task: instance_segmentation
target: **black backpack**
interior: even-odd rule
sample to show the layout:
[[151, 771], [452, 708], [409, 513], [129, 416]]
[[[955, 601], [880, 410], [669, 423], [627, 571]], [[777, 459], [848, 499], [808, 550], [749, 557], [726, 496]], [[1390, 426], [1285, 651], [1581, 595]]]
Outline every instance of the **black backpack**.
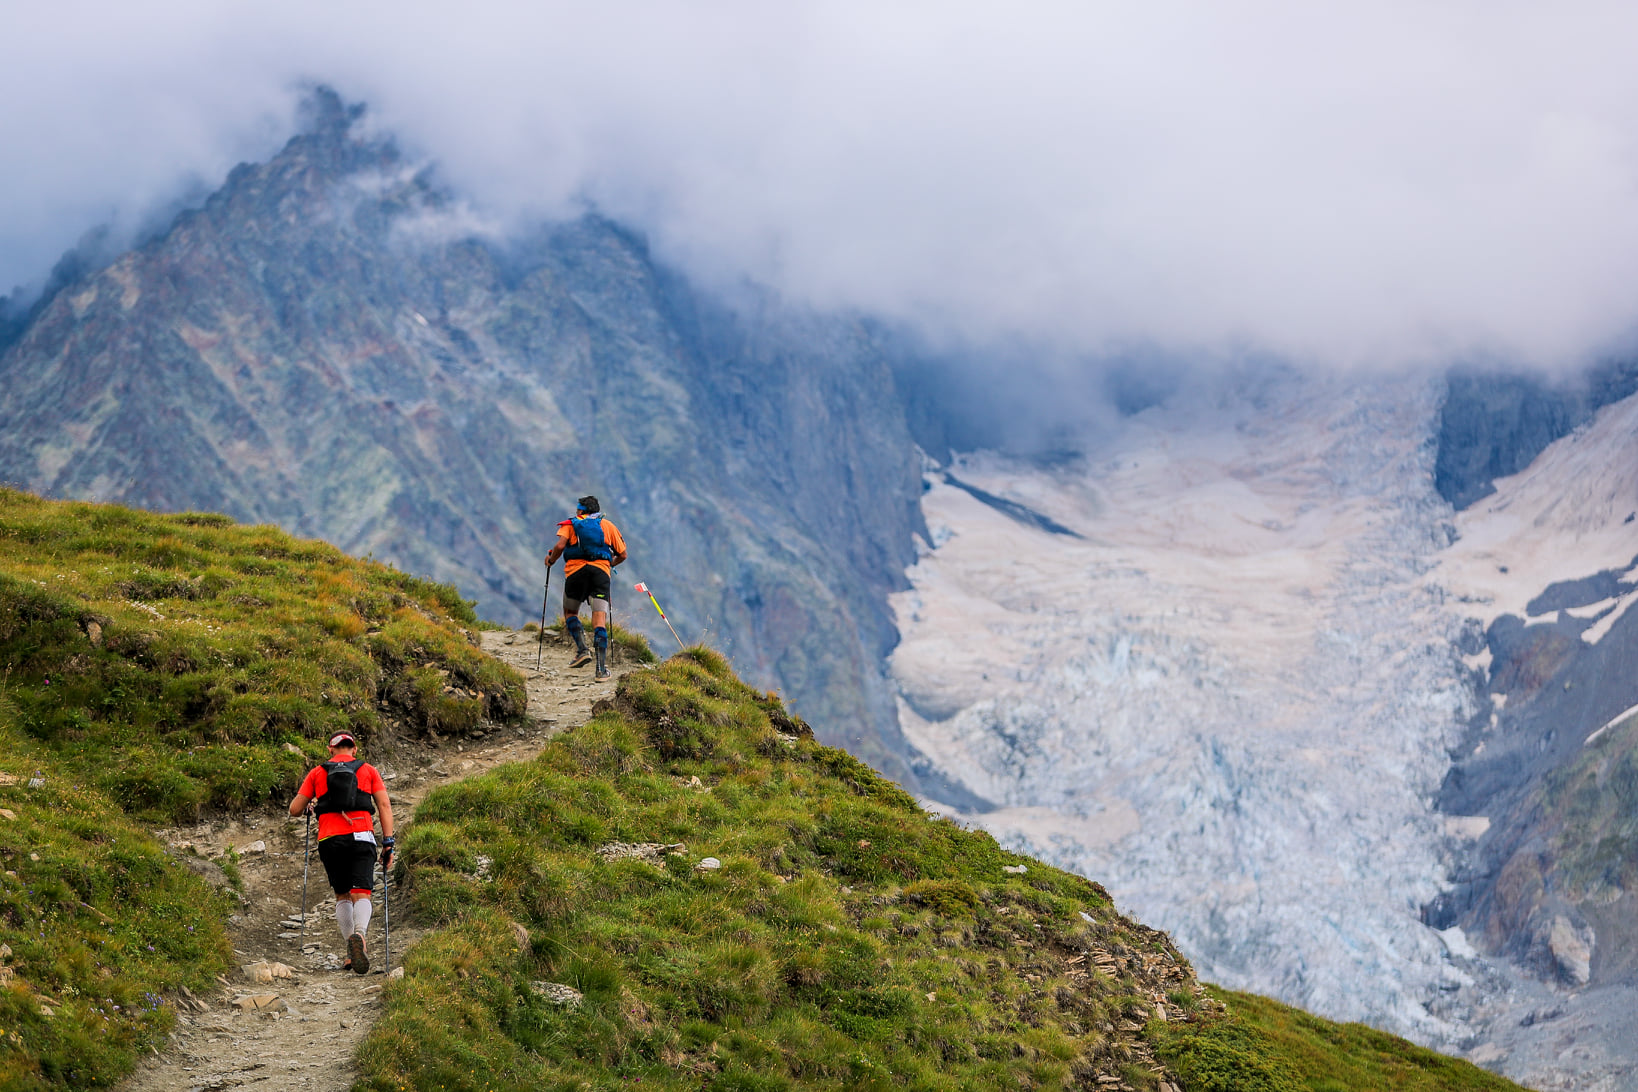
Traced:
[[348, 761], [332, 761], [323, 763], [322, 767], [326, 776], [326, 791], [317, 801], [316, 811], [320, 814], [354, 812], [360, 811], [375, 814], [373, 795], [361, 792], [358, 786], [357, 771], [365, 764], [363, 759], [355, 759]]

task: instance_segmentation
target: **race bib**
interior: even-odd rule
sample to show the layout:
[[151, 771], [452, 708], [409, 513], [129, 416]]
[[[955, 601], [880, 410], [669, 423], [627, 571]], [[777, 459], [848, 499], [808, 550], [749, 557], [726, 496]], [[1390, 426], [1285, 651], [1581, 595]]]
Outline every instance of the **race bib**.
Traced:
[[374, 844], [376, 839], [372, 831], [355, 831], [352, 836], [354, 840]]

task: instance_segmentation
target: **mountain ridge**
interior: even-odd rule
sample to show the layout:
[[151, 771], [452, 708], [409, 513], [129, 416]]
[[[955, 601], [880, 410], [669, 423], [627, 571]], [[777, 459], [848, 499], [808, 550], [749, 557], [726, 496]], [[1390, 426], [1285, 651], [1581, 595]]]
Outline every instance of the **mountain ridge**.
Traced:
[[[499, 248], [473, 233], [463, 211], [387, 140], [356, 135], [358, 110], [320, 92], [310, 128], [264, 165], [240, 165], [201, 208], [181, 214], [166, 233], [56, 294], [0, 360], [0, 478], [44, 493], [124, 501], [153, 509], [210, 509], [277, 524], [459, 583], [490, 614], [535, 615], [545, 545], [577, 495], [596, 492], [633, 545], [632, 574], [649, 579], [686, 633], [714, 632], [749, 676], [799, 695], [824, 730], [913, 784], [879, 662], [897, 639], [884, 597], [899, 585], [919, 525], [917, 460], [897, 406], [886, 350], [866, 323], [809, 315], [751, 296], [729, 308], [656, 265], [638, 237], [592, 214]], [[622, 622], [654, 629], [639, 600], [616, 595]], [[853, 532], [867, 510], [875, 533]]]
[[[225, 184], [167, 228], [111, 262], [71, 263], [0, 348], [0, 478], [51, 494], [118, 498], [153, 508], [222, 508], [460, 584], [487, 612], [513, 621], [539, 616], [540, 556], [554, 524], [582, 492], [596, 492], [635, 546], [618, 584], [647, 579], [690, 641], [703, 633], [760, 687], [777, 686], [829, 741], [847, 746], [911, 788], [988, 823], [1038, 821], [966, 783], [938, 760], [929, 728], [978, 696], [1019, 741], [1040, 691], [1012, 697], [1005, 678], [1034, 670], [1032, 649], [1000, 666], [1001, 616], [982, 611], [941, 616], [980, 651], [936, 665], [962, 699], [887, 674], [918, 592], [905, 577], [950, 528], [926, 525], [923, 490], [954, 488], [1004, 519], [975, 564], [983, 595], [1004, 581], [1002, 545], [1033, 542], [1031, 527], [1077, 529], [1093, 492], [1066, 506], [1041, 481], [1092, 469], [1120, 477], [1128, 452], [1109, 442], [1126, 426], [1159, 424], [1220, 377], [1142, 366], [1079, 389], [1042, 386], [1050, 368], [1013, 354], [991, 388], [980, 369], [947, 366], [865, 315], [821, 315], [749, 288], [729, 300], [697, 288], [653, 257], [640, 234], [593, 214], [500, 238], [437, 182], [435, 171], [359, 125], [360, 109], [321, 92], [305, 127], [276, 157], [236, 168]], [[1545, 571], [1515, 606], [1523, 625], [1474, 618], [1429, 630], [1421, 686], [1457, 734], [1429, 736], [1439, 749], [1385, 758], [1433, 796], [1448, 744], [1459, 768], [1448, 784], [1451, 832], [1474, 830], [1486, 799], [1530, 810], [1541, 782], [1506, 782], [1500, 795], [1456, 793], [1457, 782], [1512, 777], [1497, 761], [1546, 738], [1554, 761], [1572, 759], [1586, 690], [1536, 704], [1539, 721], [1518, 732], [1526, 702], [1503, 710], [1488, 752], [1466, 750], [1482, 743], [1492, 692], [1511, 688], [1521, 670], [1581, 686], [1579, 671], [1606, 654], [1572, 657], [1562, 672], [1545, 653], [1593, 627], [1535, 617], [1537, 598], [1562, 582], [1619, 576], [1602, 563], [1573, 571]], [[1457, 520], [1499, 503], [1507, 475], [1578, 434], [1632, 381], [1631, 367], [1610, 365], [1584, 382], [1454, 373], [1417, 394], [1417, 420], [1434, 422], [1398, 454], [1401, 478], [1381, 479], [1379, 495], [1405, 495], [1407, 537], [1432, 552]], [[1498, 819], [1476, 843], [1467, 834], [1450, 834], [1451, 859], [1437, 869], [1436, 853], [1403, 878], [1410, 904], [1437, 906], [1443, 877], [1482, 887], [1538, 833]], [[1232, 747], [1205, 748], [1188, 787], [1238, 809], [1263, 777], [1291, 765], [1260, 765]], [[1304, 455], [1257, 463], [1247, 479], [1284, 488], [1308, 474], [1331, 489], [1358, 489], [1357, 475], [1378, 473], [1341, 457], [1304, 469]], [[1283, 427], [1267, 413], [1300, 414], [1273, 396], [1292, 373], [1246, 374], [1250, 407], [1235, 444], [1256, 446]], [[1126, 671], [1147, 686], [1156, 665], [1176, 667], [1201, 651], [1201, 641], [1168, 645], [1160, 657], [1117, 634], [1097, 669]], [[1263, 905], [1240, 901], [1226, 885], [1213, 925], [1275, 950], [1282, 933]], [[1551, 977], [1554, 915], [1521, 901], [1527, 927], [1496, 942]], [[1296, 508], [1283, 514], [1248, 503], [1223, 537], [1236, 550], [1316, 518]], [[1383, 950], [1410, 946], [1416, 961], [1460, 972], [1460, 934], [1375, 937]], [[1328, 648], [1383, 663], [1363, 629], [1371, 606], [1351, 601]], [[1411, 619], [1424, 615], [1429, 594], [1356, 559], [1346, 571], [1363, 585], [1381, 578]], [[1134, 826], [1170, 821], [1123, 805], [1118, 792], [1091, 809], [1116, 841]], [[1471, 1011], [1442, 988], [1456, 978], [1421, 983], [1433, 991], [1434, 1033], [1455, 1035]], [[1077, 583], [1082, 573], [1026, 574], [1030, 610]], [[669, 644], [643, 603], [617, 594], [615, 617]], [[1335, 418], [1360, 453], [1372, 410], [1363, 405]], [[1015, 442], [1027, 472], [969, 475], [965, 464], [1005, 463]], [[1109, 394], [1120, 414], [1084, 422], [1089, 392]], [[1277, 986], [1304, 998], [1319, 976], [1310, 965]], [[1272, 597], [1319, 587], [1263, 571]], [[1077, 701], [1085, 681], [1074, 673], [1040, 676]], [[1429, 845], [1444, 844], [1442, 816], [1415, 814]], [[1269, 718], [1333, 708], [1307, 694]], [[1212, 931], [1179, 932], [1198, 960]], [[1090, 745], [1068, 733], [1063, 769]], [[1590, 910], [1562, 915], [1580, 938]], [[1310, 757], [1313, 741], [1293, 731], [1292, 752]], [[1204, 498], [1209, 505], [1247, 500], [1246, 490]], [[1392, 959], [1372, 971], [1398, 991]], [[1004, 779], [1005, 761], [967, 780]], [[1183, 476], [1211, 474], [1206, 451]], [[1388, 685], [1380, 697], [1392, 706], [1408, 687]], [[1361, 699], [1346, 679], [1332, 683], [1350, 701]], [[1185, 612], [1200, 598], [1186, 593], [1171, 607]]]

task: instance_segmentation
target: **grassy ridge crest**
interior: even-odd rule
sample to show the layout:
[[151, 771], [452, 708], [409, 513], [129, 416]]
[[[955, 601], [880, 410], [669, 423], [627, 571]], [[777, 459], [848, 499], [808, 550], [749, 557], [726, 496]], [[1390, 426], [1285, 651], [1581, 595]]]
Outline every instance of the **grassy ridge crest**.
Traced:
[[1216, 1090], [1367, 1089], [1513, 1089], [1507, 1081], [1368, 1029], [1334, 1024], [1260, 999], [1207, 992], [1165, 935], [1121, 916], [1098, 884], [1002, 849], [989, 835], [940, 820], [847, 753], [820, 746], [777, 698], [741, 683], [718, 654], [697, 647], [621, 679], [615, 699], [538, 756], [434, 791], [404, 832], [399, 880], [416, 914], [439, 929], [406, 957], [406, 978], [388, 985], [385, 1012], [361, 1048], [362, 1087], [378, 1092], [487, 1092], [492, 1089], [899, 1089], [1104, 1088]]

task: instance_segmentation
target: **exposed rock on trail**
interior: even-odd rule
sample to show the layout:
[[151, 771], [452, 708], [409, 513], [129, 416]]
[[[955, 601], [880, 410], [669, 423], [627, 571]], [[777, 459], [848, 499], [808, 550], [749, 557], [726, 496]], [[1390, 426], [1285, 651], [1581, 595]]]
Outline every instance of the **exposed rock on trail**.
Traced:
[[[378, 879], [369, 936], [370, 974], [361, 976], [339, 970], [346, 951], [335, 923], [332, 900], [316, 852], [309, 867], [305, 929], [300, 921], [305, 822], [270, 811], [202, 825], [156, 832], [189, 867], [226, 877], [235, 866], [242, 881], [240, 910], [228, 923], [238, 967], [211, 996], [184, 995], [175, 999], [179, 1015], [172, 1048], [137, 1071], [123, 1086], [123, 1092], [201, 1092], [205, 1090], [252, 1089], [258, 1092], [345, 1092], [356, 1080], [352, 1051], [377, 1015], [386, 968], [384, 904]], [[568, 670], [568, 640], [548, 632], [541, 671], [537, 672], [535, 633], [484, 632], [482, 648], [524, 674], [528, 696], [527, 721], [521, 729], [485, 723], [464, 739], [382, 741], [362, 755], [383, 771], [400, 828], [412, 818], [416, 805], [433, 789], [504, 763], [532, 759], [553, 735], [589, 720], [594, 702], [612, 695], [615, 681], [593, 682], [591, 668]], [[399, 968], [403, 953], [423, 935], [395, 901], [391, 933], [391, 967]], [[610, 667], [616, 678], [636, 666], [616, 648], [611, 650]]]

